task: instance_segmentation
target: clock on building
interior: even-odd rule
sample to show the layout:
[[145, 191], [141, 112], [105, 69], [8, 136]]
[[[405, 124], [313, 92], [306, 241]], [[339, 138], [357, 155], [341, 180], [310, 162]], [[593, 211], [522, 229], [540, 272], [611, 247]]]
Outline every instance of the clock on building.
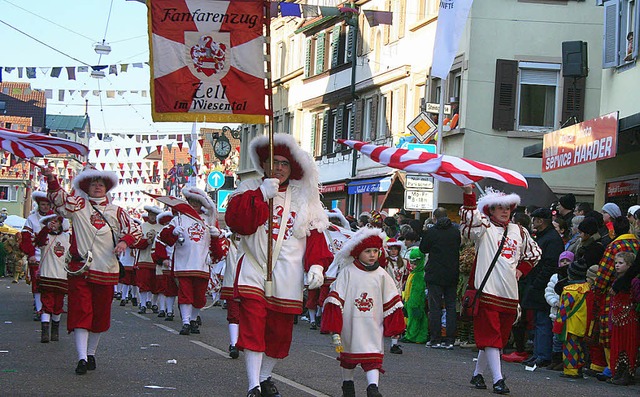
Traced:
[[222, 160], [226, 159], [229, 155], [231, 151], [231, 143], [225, 135], [221, 135], [215, 142], [213, 146], [214, 153], [216, 157]]

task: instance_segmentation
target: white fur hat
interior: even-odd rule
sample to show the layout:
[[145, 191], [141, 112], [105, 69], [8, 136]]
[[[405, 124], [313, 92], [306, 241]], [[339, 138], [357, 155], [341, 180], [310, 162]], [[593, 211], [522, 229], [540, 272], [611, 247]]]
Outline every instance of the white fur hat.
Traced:
[[404, 243], [401, 241], [397, 240], [394, 238], [389, 238], [385, 243], [385, 245], [387, 249], [390, 247], [398, 247], [401, 251], [404, 247]]
[[203, 208], [202, 209], [204, 213], [208, 214], [215, 208], [214, 204], [209, 196], [202, 190], [198, 188], [189, 186], [183, 188], [182, 191], [183, 196], [188, 200], [193, 199], [191, 200], [196, 200], [200, 202]]
[[90, 164], [89, 163], [73, 180], [73, 186], [76, 192], [82, 192], [87, 196], [90, 182], [96, 179], [101, 179], [104, 181], [107, 193], [109, 192], [118, 185], [118, 178], [116, 173], [112, 171], [100, 171]]
[[157, 215], [161, 213], [163, 210], [156, 206], [150, 205], [146, 205], [142, 208], [149, 213], [153, 213]]
[[359, 255], [364, 249], [373, 247], [382, 249], [385, 236], [384, 232], [378, 228], [365, 227], [360, 229], [349, 238], [343, 245], [339, 252], [336, 254], [335, 259], [339, 267], [341, 268], [346, 265], [353, 262], [353, 260], [358, 258]]
[[44, 201], [48, 202], [50, 201], [47, 196], [47, 193], [42, 191], [33, 191], [31, 195], [33, 201], [37, 202]]
[[[274, 155], [279, 155], [288, 159], [291, 165], [291, 172], [290, 179], [299, 180], [310, 177], [313, 172], [317, 173], [317, 168], [314, 161], [309, 154], [301, 149], [293, 136], [289, 134], [280, 133], [274, 135], [273, 143], [274, 145]], [[255, 138], [250, 142], [249, 149], [249, 154], [255, 168], [263, 175], [265, 171], [263, 167], [263, 163], [268, 160], [269, 152], [269, 141], [267, 136], [260, 136]]]
[[510, 207], [512, 211], [520, 204], [520, 198], [516, 193], [507, 194], [491, 187], [486, 187], [484, 195], [480, 197], [477, 203], [477, 209], [481, 212], [490, 217], [490, 207], [497, 205], [506, 206]]
[[161, 224], [165, 224], [169, 223], [172, 218], [173, 220], [174, 215], [173, 215], [172, 211], [164, 211], [157, 215], [157, 222]]
[[339, 208], [335, 208], [330, 210], [326, 210], [326, 213], [329, 219], [336, 219], [340, 221], [341, 222], [341, 226], [346, 229], [349, 230], [351, 229], [350, 225], [348, 221]]
[[40, 222], [42, 225], [46, 225], [49, 222], [53, 220], [58, 219], [61, 223], [64, 219], [63, 217], [56, 213], [50, 213], [40, 218]]

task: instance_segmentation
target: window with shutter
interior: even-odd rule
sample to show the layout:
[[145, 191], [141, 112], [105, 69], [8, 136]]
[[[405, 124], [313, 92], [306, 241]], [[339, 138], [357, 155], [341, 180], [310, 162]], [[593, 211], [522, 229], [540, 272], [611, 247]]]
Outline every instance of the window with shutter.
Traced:
[[561, 126], [564, 127], [580, 122], [584, 121], [584, 110], [586, 79], [584, 78], [564, 78], [562, 114], [560, 121]]
[[496, 72], [494, 96], [493, 121], [492, 128], [498, 130], [504, 130], [508, 131], [514, 129], [515, 111], [517, 83], [518, 62], [512, 60], [496, 59]]
[[336, 109], [335, 120], [334, 139], [340, 139], [340, 138], [344, 139], [344, 128], [345, 122], [344, 118], [345, 114], [345, 105], [341, 105]]
[[332, 30], [331, 37], [331, 69], [343, 63], [340, 58], [341, 53], [340, 49], [341, 25], [337, 24], [339, 25], [334, 26]]
[[323, 118], [321, 144], [321, 155], [326, 155], [328, 152], [328, 140], [330, 125], [330, 111], [326, 109], [323, 113]]
[[389, 128], [387, 116], [388, 97], [385, 93], [379, 97], [377, 114], [378, 112], [378, 120], [376, 132], [376, 140], [384, 139], [387, 135]]
[[364, 100], [360, 99], [355, 101], [355, 105], [356, 107], [354, 112], [352, 112], [352, 117], [354, 129], [353, 132], [353, 139], [358, 140], [362, 140], [363, 128], [363, 120]]
[[347, 30], [346, 34], [345, 57], [346, 62], [352, 62], [352, 57], [354, 53], [355, 49], [354, 47], [356, 35], [356, 29], [350, 26], [347, 26], [346, 29]]
[[310, 150], [313, 157], [317, 156], [316, 147], [316, 139], [317, 127], [318, 115], [314, 113], [314, 114], [311, 115], [311, 139]]
[[399, 13], [397, 21], [398, 21], [398, 38], [400, 39], [404, 37], [405, 36], [406, 18], [407, 13], [406, 12], [406, 0], [400, 0], [398, 5], [399, 9]]
[[310, 37], [306, 39], [305, 58], [305, 63], [304, 74], [305, 78], [311, 76], [312, 56], [312, 47], [313, 39]]
[[317, 35], [315, 43], [316, 44], [315, 59], [315, 74], [319, 74], [324, 71], [325, 53], [325, 34], [326, 33], [322, 32]]
[[395, 121], [393, 118], [393, 108], [397, 105], [393, 102], [397, 99], [392, 91], [391, 91], [386, 94], [385, 118], [387, 127], [384, 138], [392, 137], [395, 131], [393, 127]]
[[603, 68], [608, 68], [617, 67], [619, 63], [619, 48], [620, 26], [620, 0], [612, 0], [604, 2], [604, 14], [603, 57]]
[[530, 62], [519, 62], [519, 81], [517, 105], [516, 107], [517, 113], [517, 129], [525, 131], [549, 131], [555, 128], [557, 124], [557, 119], [556, 112], [558, 105], [559, 92], [558, 91], [561, 64]]

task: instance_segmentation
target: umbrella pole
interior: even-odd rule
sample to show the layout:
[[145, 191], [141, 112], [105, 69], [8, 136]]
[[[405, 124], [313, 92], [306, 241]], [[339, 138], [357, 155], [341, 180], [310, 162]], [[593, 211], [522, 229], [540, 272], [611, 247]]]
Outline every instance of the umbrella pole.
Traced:
[[[272, 91], [271, 68], [271, 46], [270, 27], [271, 13], [269, 1], [264, 1], [265, 19], [266, 34], [265, 37], [265, 56], [266, 78], [268, 101], [268, 120], [267, 129], [269, 140], [269, 162], [267, 174], [270, 178], [273, 167], [274, 154], [273, 133], [273, 102]], [[274, 206], [273, 199], [269, 199], [268, 204], [269, 208], [268, 231], [266, 278], [264, 290], [266, 298], [273, 296], [273, 283], [272, 279], [273, 261], [273, 210]], [[283, 214], [283, 217], [287, 215]]]

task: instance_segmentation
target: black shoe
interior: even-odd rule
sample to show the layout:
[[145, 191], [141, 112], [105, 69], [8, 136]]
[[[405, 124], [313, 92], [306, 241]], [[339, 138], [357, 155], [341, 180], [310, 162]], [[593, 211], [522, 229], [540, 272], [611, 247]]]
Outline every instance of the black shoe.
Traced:
[[122, 293], [120, 292], [116, 292], [114, 297], [117, 301], [118, 300], [122, 299]]
[[87, 358], [87, 369], [90, 370], [95, 370], [96, 368], [96, 363], [95, 356], [91, 355], [88, 355]]
[[191, 321], [190, 322], [190, 330], [191, 334], [200, 334], [199, 326], [198, 325], [197, 321], [193, 320]]
[[549, 360], [537, 359], [534, 363], [537, 368], [539, 368], [548, 367], [551, 363], [551, 361]]
[[151, 309], [152, 307], [152, 305], [151, 301], [147, 301], [145, 304], [145, 306], [147, 309]]
[[612, 378], [609, 376], [603, 373], [598, 373], [596, 376], [597, 380], [600, 381], [607, 381]]
[[261, 393], [259, 387], [257, 386], [248, 391], [247, 396], [248, 397], [261, 397]]
[[140, 306], [139, 309], [138, 314], [146, 314], [146, 308], [147, 310], [146, 306]]
[[151, 308], [152, 312], [155, 314], [156, 314], [160, 311], [157, 309], [159, 309], [157, 305], [153, 305]]
[[317, 330], [318, 328], [316, 323], [314, 322], [312, 322], [310, 326], [310, 329], [313, 330]]
[[198, 315], [195, 321], [196, 321], [197, 325], [200, 326], [202, 325], [202, 321], [200, 316]]
[[132, 307], [133, 305], [134, 307], [138, 306], [138, 302], [137, 298], [131, 298]]
[[237, 359], [239, 356], [239, 352], [238, 348], [234, 345], [229, 345], [229, 356], [233, 359]]
[[121, 300], [119, 305], [123, 307], [126, 305], [126, 300], [123, 299]]
[[281, 395], [278, 391], [277, 388], [271, 379], [271, 376], [264, 381], [260, 383], [260, 387], [262, 391], [261, 393], [261, 397], [281, 397]]
[[473, 376], [470, 382], [476, 389], [487, 389], [487, 386], [484, 379], [482, 374], [478, 374], [474, 376]]
[[395, 354], [403, 354], [403, 352], [400, 345], [396, 344], [393, 344], [390, 349], [390, 353]]
[[537, 357], [533, 356], [523, 361], [522, 360], [521, 364], [527, 366], [533, 366], [536, 361], [538, 360]]
[[585, 368], [584, 370], [583, 368], [583, 375], [584, 375], [591, 377], [596, 377], [598, 373], [598, 372], [594, 370], [589, 368]]
[[50, 339], [50, 324], [48, 323], [42, 322], [41, 325], [41, 343], [49, 343]]
[[506, 386], [505, 381], [504, 379], [501, 379], [494, 384], [493, 385], [493, 393], [500, 394], [509, 394], [510, 392], [509, 388]]
[[174, 319], [174, 313], [172, 312], [168, 312], [166, 317], [164, 321], [173, 321]]
[[367, 397], [382, 397], [382, 395], [379, 391], [378, 386], [375, 384], [369, 384], [366, 390], [367, 394]]
[[191, 331], [191, 327], [190, 324], [183, 324], [182, 328], [179, 333], [181, 335], [190, 335]]
[[156, 317], [162, 318], [166, 317], [166, 312], [163, 310], [162, 310], [158, 312], [158, 316]]
[[343, 381], [342, 387], [342, 391], [343, 391], [342, 397], [356, 397], [355, 390], [354, 381]]
[[87, 373], [87, 361], [83, 359], [79, 360], [79, 361], [75, 370], [75, 373], [79, 375], [83, 375]]

